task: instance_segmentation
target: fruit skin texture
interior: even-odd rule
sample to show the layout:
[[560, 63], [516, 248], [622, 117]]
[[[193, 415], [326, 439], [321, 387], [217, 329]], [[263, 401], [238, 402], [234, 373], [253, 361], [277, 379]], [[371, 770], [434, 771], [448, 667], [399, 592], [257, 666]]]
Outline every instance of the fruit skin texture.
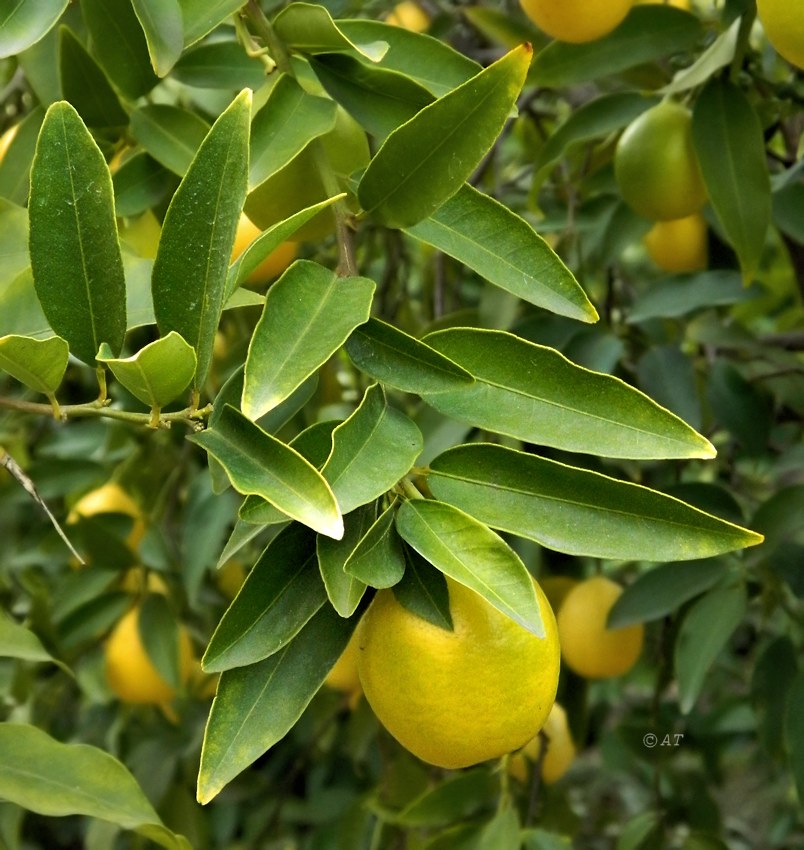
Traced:
[[702, 215], [697, 213], [681, 219], [657, 222], [643, 238], [649, 256], [660, 269], [674, 273], [700, 271], [708, 266], [707, 225]]
[[430, 23], [430, 19], [426, 12], [416, 3], [411, 0], [405, 0], [396, 5], [388, 16], [386, 22], [393, 25], [402, 27], [411, 31], [419, 33], [427, 30]]
[[108, 482], [99, 488], [87, 493], [75, 503], [67, 518], [68, 523], [76, 522], [81, 516], [87, 518], [95, 515], [107, 513], [122, 514], [132, 517], [134, 523], [125, 541], [131, 550], [136, 550], [146, 530], [146, 525], [139, 507], [120, 485], [114, 482]]
[[[117, 697], [124, 702], [142, 704], [162, 704], [170, 702], [176, 696], [176, 691], [160, 674], [147, 655], [139, 634], [139, 607], [134, 607], [123, 616], [112, 631], [107, 641], [105, 651], [105, 667], [108, 684]], [[184, 626], [179, 626], [178, 635], [180, 659], [180, 678], [183, 684], [189, 678], [193, 667], [193, 653], [189, 636]]]
[[528, 762], [538, 763], [542, 745], [542, 732], [548, 740], [546, 753], [541, 764], [541, 775], [545, 783], [552, 784], [558, 781], [567, 771], [576, 757], [577, 751], [569, 729], [566, 713], [562, 706], [555, 702], [541, 732], [532, 738], [519, 753], [512, 755], [509, 761], [509, 773], [522, 782], [526, 782], [528, 771]]
[[686, 217], [701, 209], [707, 200], [707, 194], [694, 149], [691, 134], [691, 112], [681, 104], [665, 101], [641, 114], [624, 131], [617, 145], [614, 160], [615, 176], [624, 199], [635, 211], [651, 220], [664, 221]]
[[804, 8], [799, 0], [757, 0], [757, 12], [768, 39], [776, 51], [791, 63], [799, 68], [804, 70]]
[[[266, 284], [281, 274], [296, 258], [298, 254], [298, 246], [296, 242], [287, 241], [282, 243], [263, 260], [246, 280], [246, 284], [255, 285]], [[232, 262], [237, 259], [256, 238], [262, 233], [244, 213], [240, 215], [231, 258]]]
[[641, 653], [644, 637], [644, 628], [641, 624], [617, 629], [607, 629], [606, 623], [609, 612], [622, 592], [622, 587], [604, 576], [595, 576], [580, 583], [566, 596], [557, 617], [558, 629], [562, 657], [567, 666], [576, 673], [587, 678], [598, 679], [621, 676], [633, 667]]
[[626, 16], [632, 5], [633, 0], [520, 0], [520, 4], [528, 17], [543, 31], [552, 37], [564, 42], [579, 43], [594, 41], [606, 35], [618, 26]]
[[360, 679], [368, 701], [381, 723], [404, 747], [425, 762], [452, 770], [496, 758], [525, 744], [545, 722], [555, 698], [559, 672], [560, 656], [555, 618], [541, 589], [535, 586], [547, 637], [540, 639], [489, 605], [480, 595], [447, 578], [454, 631], [450, 632], [429, 623], [401, 606], [391, 590], [379, 591], [358, 627]]

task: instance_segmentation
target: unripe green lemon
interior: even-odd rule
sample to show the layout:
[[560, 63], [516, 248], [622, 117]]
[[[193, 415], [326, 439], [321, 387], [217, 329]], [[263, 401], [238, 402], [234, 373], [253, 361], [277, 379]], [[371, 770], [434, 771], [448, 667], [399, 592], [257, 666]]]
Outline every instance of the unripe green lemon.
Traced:
[[632, 5], [633, 0], [520, 0], [520, 4], [528, 17], [544, 32], [552, 37], [564, 42], [579, 43], [594, 41], [606, 35], [618, 26], [626, 16]]

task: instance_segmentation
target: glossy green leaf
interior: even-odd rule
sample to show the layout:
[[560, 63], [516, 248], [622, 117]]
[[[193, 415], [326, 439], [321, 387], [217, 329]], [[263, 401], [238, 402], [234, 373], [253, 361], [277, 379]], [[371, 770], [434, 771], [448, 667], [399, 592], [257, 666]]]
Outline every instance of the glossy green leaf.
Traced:
[[295, 522], [283, 530], [271, 541], [254, 566], [231, 605], [224, 615], [213, 634], [202, 661], [204, 669], [209, 672], [218, 672], [255, 663], [268, 657], [289, 643], [326, 602], [326, 593], [318, 571], [314, 533], [302, 525]]
[[185, 174], [209, 130], [209, 125], [201, 118], [194, 113], [178, 107], [166, 104], [147, 104], [134, 111], [131, 115], [131, 133], [133, 138], [158, 162], [171, 171], [180, 176]]
[[343, 567], [344, 571], [349, 575], [372, 587], [381, 588], [391, 587], [399, 582], [403, 575], [406, 563], [402, 543], [395, 530], [396, 504], [391, 504], [377, 519], [352, 551]]
[[691, 65], [677, 72], [672, 81], [661, 89], [662, 94], [666, 95], [679, 93], [705, 84], [720, 69], [732, 63], [736, 49], [741, 22], [741, 18], [737, 17], [730, 26], [715, 39], [698, 57]]
[[654, 4], [634, 7], [623, 22], [611, 33], [597, 40], [582, 44], [573, 44], [555, 41], [538, 53], [533, 62], [530, 75], [532, 82], [543, 87], [562, 87], [606, 77], [693, 47], [703, 34], [702, 23], [693, 15], [670, 6]]
[[8, 335], [0, 338], [0, 368], [28, 387], [46, 395], [52, 395], [60, 385], [67, 367], [69, 356], [69, 348], [67, 342], [58, 336], [42, 340], [22, 336]]
[[227, 404], [216, 425], [190, 438], [222, 464], [238, 492], [260, 496], [289, 516], [323, 534], [338, 539], [343, 535], [343, 522], [333, 492], [317, 470], [297, 452], [265, 432]]
[[447, 583], [443, 573], [432, 565], [413, 548], [405, 546], [406, 568], [401, 580], [392, 589], [397, 600], [410, 611], [433, 625], [448, 631], [454, 630], [449, 603], [449, 595]]
[[688, 560], [707, 557], [761, 543], [761, 535], [719, 519], [671, 497], [648, 488], [503, 447], [484, 443], [454, 447], [432, 461], [428, 483], [436, 498], [449, 502], [493, 527], [537, 541], [545, 547], [570, 554], [612, 559], [661, 561]]
[[789, 753], [789, 760], [797, 790], [799, 801], [804, 800], [804, 672], [799, 672], [791, 684], [788, 696], [785, 723], [785, 736]]
[[450, 504], [426, 499], [414, 499], [402, 503], [396, 515], [396, 527], [401, 537], [423, 557], [445, 574], [478, 593], [495, 608], [538, 636], [544, 637], [544, 627], [532, 579], [518, 555], [495, 533], [482, 523]]
[[3, 723], [0, 727], [0, 761], [4, 766], [0, 774], [0, 798], [45, 816], [64, 816], [78, 814], [105, 820], [136, 832], [170, 850], [190, 850], [190, 845], [184, 837], [173, 833], [163, 826], [156, 812], [126, 767], [109, 754], [95, 747], [84, 744], [63, 744], [36, 727], [15, 723]]
[[152, 275], [152, 295], [157, 324], [162, 335], [176, 330], [195, 350], [198, 362], [193, 384], [195, 390], [203, 386], [211, 364], [214, 338], [224, 304], [227, 273], [239, 219], [246, 194], [248, 161], [248, 132], [252, 93], [246, 88], [214, 123], [172, 199], [165, 218]]
[[167, 75], [181, 55], [184, 46], [182, 12], [179, 0], [132, 0], [133, 8], [145, 35], [152, 66], [157, 76], [162, 77]]
[[49, 108], [41, 130], [31, 174], [31, 189], [29, 206], [31, 263], [37, 295], [52, 329], [67, 341], [73, 354], [91, 365], [102, 342], [107, 342], [115, 355], [121, 350], [126, 327], [125, 281], [115, 221], [111, 176], [103, 156], [74, 108], [66, 102], [59, 102]]
[[18, 623], [4, 612], [0, 612], [0, 657], [17, 659], [32, 662], [54, 662], [53, 658], [33, 631]]
[[265, 68], [258, 58], [246, 54], [239, 42], [233, 41], [218, 41], [197, 45], [184, 53], [173, 68], [172, 77], [189, 86], [207, 89], [228, 89], [237, 91], [247, 87], [256, 90], [265, 82]]
[[17, 55], [43, 38], [57, 22], [68, 5], [68, 0], [7, 0], [0, 7], [0, 59]]
[[314, 262], [301, 260], [294, 263], [268, 291], [263, 312], [252, 337], [246, 362], [242, 409], [246, 416], [255, 420], [284, 400], [312, 373], [330, 358], [343, 344], [353, 329], [368, 319], [375, 286], [369, 279], [357, 277], [340, 278], [333, 272]]
[[473, 379], [469, 373], [424, 343], [393, 326], [375, 318], [370, 318], [366, 323], [356, 328], [348, 339], [345, 348], [355, 366], [374, 379], [407, 392], [419, 394], [433, 393], [472, 383]]
[[756, 712], [758, 738], [765, 750], [776, 758], [782, 757], [785, 750], [785, 716], [790, 688], [798, 672], [798, 652], [789, 635], [784, 635], [770, 640], [758, 654], [751, 676], [751, 701]]
[[696, 703], [712, 665], [745, 615], [747, 607], [746, 587], [740, 583], [718, 585], [707, 593], [690, 608], [681, 625], [675, 645], [675, 670], [678, 683], [680, 710], [685, 714], [689, 713]]
[[193, 44], [204, 36], [240, 9], [243, 5], [243, 0], [179, 0], [182, 12], [185, 45]]
[[106, 346], [102, 347], [97, 360], [106, 364], [120, 383], [139, 400], [152, 408], [162, 408], [174, 400], [189, 386], [196, 368], [195, 352], [178, 333], [172, 331], [164, 337], [148, 344], [135, 354], [127, 358], [117, 359], [107, 355]]
[[332, 432], [333, 446], [322, 472], [335, 494], [342, 513], [347, 513], [359, 506], [377, 498], [395, 485], [411, 468], [422, 447], [422, 437], [417, 427], [407, 416], [388, 405], [384, 390], [381, 385], [375, 384], [367, 389], [357, 410]]
[[597, 321], [598, 315], [572, 273], [529, 223], [495, 200], [465, 184], [457, 194], [448, 200], [428, 218], [407, 229], [408, 233], [453, 257], [494, 284], [528, 302], [565, 316], [587, 322]]
[[381, 223], [394, 227], [410, 227], [430, 215], [461, 188], [498, 136], [519, 94], [531, 56], [529, 44], [515, 49], [470, 80], [426, 107], [388, 136], [362, 176], [358, 188], [358, 198], [364, 210]]
[[739, 87], [725, 79], [712, 79], [696, 99], [693, 110], [692, 137], [710, 200], [727, 238], [739, 257], [744, 280], [749, 282], [756, 271], [763, 250], [771, 213], [770, 184], [762, 125], [752, 105]]
[[40, 339], [50, 337], [54, 334], [45, 317], [36, 294], [30, 267], [28, 267], [3, 286], [0, 292], [0, 335], [20, 335]]
[[371, 527], [375, 518], [375, 505], [364, 505], [344, 517], [344, 534], [341, 540], [335, 540], [322, 536], [317, 537], [317, 553], [320, 572], [330, 602], [341, 617], [349, 617], [354, 613], [366, 589], [366, 584], [356, 577], [346, 573], [344, 567], [355, 548]]
[[[429, 787], [405, 806], [399, 814], [393, 817], [393, 822], [402, 826], [417, 828], [430, 828], [447, 826], [465, 820], [487, 807], [489, 800], [495, 796], [494, 775], [482, 767], [453, 773], [445, 778], [434, 787]], [[479, 834], [481, 830], [475, 827], [474, 831]]]
[[707, 395], [715, 421], [729, 431], [743, 447], [747, 453], [759, 455], [766, 450], [773, 425], [773, 413], [771, 400], [757, 383], [749, 380], [729, 361], [719, 356], [709, 368]]
[[0, 197], [22, 206], [28, 202], [30, 168], [33, 160], [38, 136], [46, 112], [41, 106], [37, 106], [23, 118], [18, 125], [14, 137], [0, 162]]
[[175, 187], [176, 177], [145, 152], [138, 152], [123, 162], [113, 176], [116, 212], [119, 217], [130, 217], [139, 215], [157, 205]]
[[709, 442], [680, 419], [619, 379], [577, 366], [555, 350], [528, 342], [505, 332], [457, 328], [429, 333], [423, 340], [475, 376], [475, 384], [458, 390], [427, 396], [424, 400], [438, 411], [467, 423], [538, 444], [609, 457], [650, 458], [711, 457], [716, 453]]
[[224, 672], [221, 677], [206, 729], [198, 781], [198, 799], [203, 805], [215, 797], [224, 786], [283, 737], [294, 725], [347, 645], [356, 622], [341, 617], [326, 604], [286, 647], [257, 664]]

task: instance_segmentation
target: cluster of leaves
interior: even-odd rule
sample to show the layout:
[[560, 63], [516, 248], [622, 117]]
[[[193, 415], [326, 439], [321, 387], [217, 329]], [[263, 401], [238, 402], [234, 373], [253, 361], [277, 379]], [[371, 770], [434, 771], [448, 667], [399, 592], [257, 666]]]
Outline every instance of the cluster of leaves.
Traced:
[[[0, 620], [5, 724], [0, 729], [0, 776], [0, 836], [13, 848], [52, 832], [22, 811], [100, 818], [64, 831], [98, 848], [128, 846], [120, 827], [170, 847], [260, 847], [270, 838], [307, 847], [445, 847], [564, 847], [560, 834], [580, 833], [587, 846], [605, 846], [610, 820], [630, 818], [617, 846], [636, 848], [697, 828], [715, 840], [725, 829], [711, 787], [746, 757], [772, 788], [773, 847], [793, 836], [789, 776], [776, 765], [796, 765], [802, 790], [801, 560], [802, 255], [799, 91], [784, 64], [750, 46], [753, 3], [731, 2], [707, 19], [664, 6], [637, 6], [614, 33], [589, 45], [548, 44], [512, 9], [444, 7], [431, 26], [436, 40], [369, 19], [374, 10], [294, 3], [266, 15], [258, 3], [127, 0], [38, 3], [28, 0], [0, 30], [7, 111], [19, 124], [0, 168], [0, 366], [4, 371], [0, 441], [46, 501], [68, 503], [113, 473], [148, 511], [150, 529], [138, 553], [125, 546], [127, 522], [82, 519], [72, 530], [91, 568], [71, 571], [66, 550], [21, 489], [0, 481], [0, 508], [9, 550], [0, 567], [0, 595], [17, 618]], [[570, 810], [566, 787], [546, 791], [537, 829], [525, 794], [488, 766], [447, 777], [434, 775], [383, 737], [364, 702], [347, 718], [342, 700], [321, 688], [376, 589], [391, 587], [419, 615], [449, 629], [444, 574], [463, 583], [537, 635], [542, 622], [528, 573], [583, 575], [602, 566], [633, 580], [612, 615], [612, 625], [656, 621], [655, 641], [630, 690], [589, 686], [565, 672], [561, 687], [578, 741], [596, 744], [604, 762], [582, 765], [573, 781], [586, 790], [583, 812]], [[662, 93], [691, 100], [697, 151], [711, 201], [712, 269], [659, 279], [635, 245], [649, 226], [620, 200], [612, 175], [612, 139]], [[179, 702], [180, 725], [154, 712], [119, 712], [103, 682], [101, 639], [132, 602], [119, 577], [140, 564], [167, 580], [170, 598], [145, 645], [170, 644], [172, 615], [191, 622], [207, 671], [221, 675], [212, 709], [190, 692]], [[308, 239], [301, 258], [263, 296], [242, 286], [266, 255], [293, 237]], [[234, 558], [253, 568], [230, 606], [214, 586], [211, 574]], [[676, 730], [684, 723], [686, 765], [642, 746], [644, 733]], [[243, 208], [265, 233], [232, 263], [232, 245]], [[158, 245], [145, 250], [130, 235], [136, 223], [157, 221]], [[607, 798], [613, 774], [628, 777], [614, 807]], [[533, 226], [558, 235], [558, 256]]]

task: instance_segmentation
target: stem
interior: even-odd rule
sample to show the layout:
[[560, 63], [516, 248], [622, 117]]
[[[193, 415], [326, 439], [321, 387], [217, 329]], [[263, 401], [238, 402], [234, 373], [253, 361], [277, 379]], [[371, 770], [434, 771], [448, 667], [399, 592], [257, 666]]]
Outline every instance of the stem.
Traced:
[[280, 72], [293, 75], [293, 71], [291, 66], [290, 57], [283, 43], [277, 36], [271, 24], [258, 4], [255, 0], [249, 0], [245, 8], [245, 14], [259, 38], [264, 42]]
[[106, 372], [104, 366], [98, 366], [96, 369], [96, 374], [99, 386], [99, 391], [98, 402], [101, 404], [105, 404], [107, 397], [107, 393]]
[[400, 482], [404, 493], [409, 499], [420, 499], [424, 498], [420, 491], [415, 486], [411, 481], [406, 478]]
[[734, 56], [731, 63], [729, 71], [729, 79], [732, 83], [736, 83], [745, 58], [749, 43], [749, 37], [756, 15], [756, 4], [751, 4], [750, 8], [742, 15], [740, 22]]

